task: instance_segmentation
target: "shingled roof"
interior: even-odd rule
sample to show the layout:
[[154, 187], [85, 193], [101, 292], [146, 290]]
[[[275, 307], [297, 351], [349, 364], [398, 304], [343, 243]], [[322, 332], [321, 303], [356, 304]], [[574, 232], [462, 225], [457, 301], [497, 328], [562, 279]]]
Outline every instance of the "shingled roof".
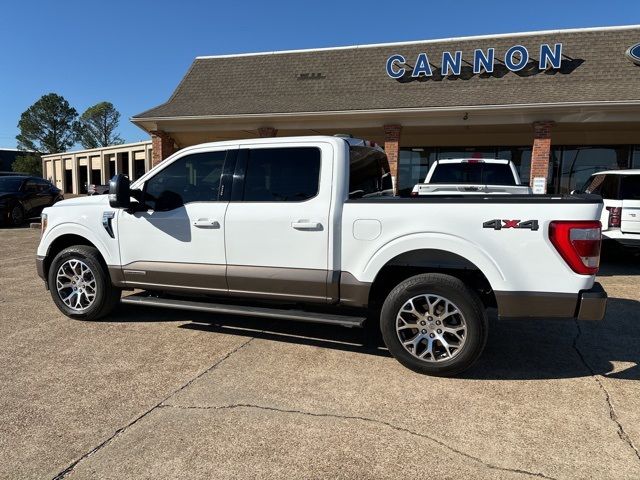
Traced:
[[[348, 111], [426, 107], [442, 107], [583, 102], [624, 102], [640, 100], [640, 67], [625, 58], [625, 50], [640, 41], [640, 26], [631, 27], [556, 31], [395, 44], [376, 45], [302, 51], [197, 58], [171, 97], [166, 103], [135, 116], [132, 120], [249, 114]], [[417, 81], [406, 78], [398, 80], [391, 79], [385, 72], [386, 59], [392, 54], [402, 54], [410, 65], [420, 52], [426, 52], [434, 66], [439, 67], [443, 51], [462, 50], [464, 59], [472, 62], [474, 49], [494, 47], [497, 59], [502, 59], [507, 49], [517, 43], [526, 46], [537, 61], [540, 43], [556, 44], [562, 42], [564, 58], [560, 71], [539, 72], [534, 67], [531, 74], [510, 72], [497, 61], [494, 74], [473, 75], [470, 67], [465, 67], [460, 78], [435, 76]]]

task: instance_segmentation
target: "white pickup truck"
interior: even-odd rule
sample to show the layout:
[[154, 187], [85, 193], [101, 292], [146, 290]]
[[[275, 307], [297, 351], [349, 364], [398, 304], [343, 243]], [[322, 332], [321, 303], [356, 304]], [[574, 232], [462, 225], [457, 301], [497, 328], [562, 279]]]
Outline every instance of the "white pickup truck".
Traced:
[[[169, 157], [130, 186], [125, 176], [113, 177], [109, 195], [69, 199], [44, 210], [36, 270], [46, 283], [58, 308], [70, 318], [95, 319], [109, 315], [118, 303], [209, 311], [361, 327], [366, 318], [378, 318], [383, 338], [391, 354], [404, 365], [423, 374], [453, 375], [467, 368], [479, 357], [488, 336], [486, 308], [494, 306], [501, 317], [555, 317], [600, 320], [604, 315], [607, 295], [594, 279], [599, 263], [602, 199], [593, 195], [527, 195], [493, 196], [463, 195], [410, 198], [384, 196], [391, 183], [385, 152], [359, 140], [320, 136], [229, 141], [188, 147]], [[121, 298], [122, 290], [144, 290]]]
[[423, 183], [414, 185], [411, 196], [432, 195], [473, 194], [531, 194], [532, 190], [527, 186], [521, 184], [519, 175], [512, 161], [504, 159], [486, 159], [463, 158], [459, 159], [446, 159], [436, 160], [431, 166]]

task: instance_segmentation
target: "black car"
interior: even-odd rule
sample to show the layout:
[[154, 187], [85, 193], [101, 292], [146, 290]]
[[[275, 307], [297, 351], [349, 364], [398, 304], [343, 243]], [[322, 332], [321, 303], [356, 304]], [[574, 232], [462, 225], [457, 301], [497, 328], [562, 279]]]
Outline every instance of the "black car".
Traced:
[[64, 198], [60, 190], [50, 182], [39, 177], [27, 176], [4, 176], [0, 178], [0, 224], [9, 225], [19, 225], [29, 218], [40, 215], [43, 209], [54, 204]]

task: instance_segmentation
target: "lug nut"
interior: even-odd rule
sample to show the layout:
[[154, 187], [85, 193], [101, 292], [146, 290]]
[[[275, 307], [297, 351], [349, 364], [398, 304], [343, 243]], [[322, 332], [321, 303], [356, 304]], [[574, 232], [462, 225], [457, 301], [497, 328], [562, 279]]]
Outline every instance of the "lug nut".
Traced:
[[427, 332], [426, 328], [425, 330], [424, 328], [421, 333], [424, 334], [428, 333]]
[[441, 328], [440, 330], [439, 328], [437, 331], [438, 334], [441, 334], [442, 332]]
[[422, 326], [426, 325], [426, 322], [425, 321], [421, 321], [420, 323]]
[[440, 321], [436, 321], [436, 325], [441, 325], [441, 322]]
[[432, 332], [430, 335], [430, 338], [434, 338], [435, 336]]
[[429, 321], [432, 321], [433, 319], [432, 315], [431, 317], [430, 315], [428, 318]]

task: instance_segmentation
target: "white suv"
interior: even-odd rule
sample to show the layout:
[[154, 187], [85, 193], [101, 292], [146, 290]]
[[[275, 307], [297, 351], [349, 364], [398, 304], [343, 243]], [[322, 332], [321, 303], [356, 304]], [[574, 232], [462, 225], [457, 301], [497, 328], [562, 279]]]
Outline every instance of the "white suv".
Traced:
[[582, 191], [586, 193], [592, 193], [601, 195], [604, 203], [601, 220], [603, 232], [603, 239], [613, 240], [625, 247], [640, 249], [640, 169], [619, 170], [605, 171], [595, 173], [588, 179]]

